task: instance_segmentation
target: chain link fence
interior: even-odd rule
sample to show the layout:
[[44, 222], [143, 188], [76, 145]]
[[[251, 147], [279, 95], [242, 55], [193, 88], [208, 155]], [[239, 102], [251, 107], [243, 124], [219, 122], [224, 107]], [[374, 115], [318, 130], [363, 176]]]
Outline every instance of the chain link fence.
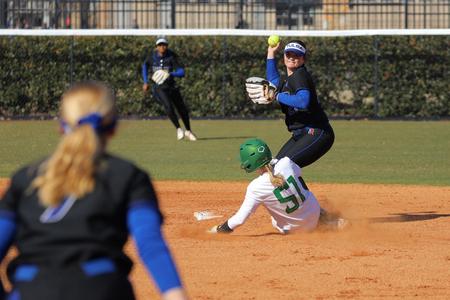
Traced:
[[271, 0], [171, 0], [161, 1], [139, 0], [0, 0], [0, 28], [50, 28], [54, 29], [67, 28], [124, 29], [129, 28], [154, 29], [169, 28], [173, 29], [226, 28], [293, 30], [333, 30], [356, 29], [398, 29], [450, 28], [450, 0], [283, 0], [279, 1]]

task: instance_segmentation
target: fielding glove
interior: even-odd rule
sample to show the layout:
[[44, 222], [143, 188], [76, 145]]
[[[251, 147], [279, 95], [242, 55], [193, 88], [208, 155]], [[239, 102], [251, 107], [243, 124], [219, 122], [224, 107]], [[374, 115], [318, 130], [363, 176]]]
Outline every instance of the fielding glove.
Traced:
[[167, 77], [168, 79], [170, 75], [166, 70], [158, 70], [153, 73], [152, 79], [155, 83], [159, 85], [163, 84], [166, 79], [167, 81]]
[[264, 78], [256, 77], [251, 77], [246, 79], [246, 90], [247, 94], [251, 101], [257, 104], [268, 104], [272, 102], [276, 99], [277, 91], [276, 93], [277, 87], [273, 84]]

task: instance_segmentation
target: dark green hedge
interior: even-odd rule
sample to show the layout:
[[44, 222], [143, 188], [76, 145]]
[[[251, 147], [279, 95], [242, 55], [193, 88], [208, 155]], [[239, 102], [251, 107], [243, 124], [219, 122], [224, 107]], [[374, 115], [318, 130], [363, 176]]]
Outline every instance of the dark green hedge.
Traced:
[[[449, 93], [450, 79], [450, 36], [404, 36], [380, 37], [304, 38], [311, 53], [307, 65], [315, 78], [320, 99], [327, 112], [334, 116], [376, 116], [385, 117], [408, 116], [415, 117], [450, 116], [450, 98]], [[145, 48], [153, 45], [154, 37], [0, 37], [0, 116], [55, 115], [59, 96], [74, 81], [92, 79], [106, 81], [116, 90], [122, 115], [153, 116], [163, 115], [162, 108], [149, 96], [143, 96], [140, 69]], [[193, 116], [221, 116], [234, 117], [257, 116], [278, 116], [281, 112], [273, 106], [255, 106], [246, 99], [243, 87], [244, 78], [251, 76], [265, 76], [266, 37], [170, 37], [170, 47], [178, 53], [186, 68], [186, 77], [178, 81]], [[279, 68], [284, 72], [280, 55]]]

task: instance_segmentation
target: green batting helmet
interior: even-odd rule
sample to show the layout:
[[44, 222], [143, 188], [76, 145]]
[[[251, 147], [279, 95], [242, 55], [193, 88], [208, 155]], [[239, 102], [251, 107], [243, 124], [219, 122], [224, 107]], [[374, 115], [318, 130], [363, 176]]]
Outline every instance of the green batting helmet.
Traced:
[[245, 141], [240, 147], [240, 156], [241, 168], [246, 170], [247, 174], [248, 173], [252, 172], [270, 162], [272, 158], [272, 154], [270, 149], [264, 141], [256, 138], [252, 138]]

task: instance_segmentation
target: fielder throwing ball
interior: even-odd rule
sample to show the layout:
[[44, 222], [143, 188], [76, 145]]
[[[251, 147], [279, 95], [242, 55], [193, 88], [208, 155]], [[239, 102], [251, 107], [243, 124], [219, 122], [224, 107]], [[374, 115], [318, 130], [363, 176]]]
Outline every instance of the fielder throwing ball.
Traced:
[[[145, 93], [149, 88], [149, 71], [151, 71], [151, 79], [153, 82], [152, 89], [152, 93], [156, 100], [162, 104], [168, 117], [176, 128], [177, 138], [179, 141], [185, 138], [191, 141], [197, 141], [196, 135], [191, 131], [189, 113], [178, 88], [176, 85], [174, 78], [181, 78], [185, 76], [185, 72], [183, 66], [179, 63], [177, 54], [168, 49], [168, 39], [161, 37], [156, 40], [156, 49], [147, 53], [142, 68], [142, 75], [144, 83], [143, 88]], [[186, 131], [181, 128], [175, 110], [178, 112], [185, 126]]]
[[0, 262], [4, 257], [9, 247], [14, 243], [18, 250], [18, 255], [8, 266], [8, 275], [14, 289], [7, 299], [84, 300], [128, 300], [135, 299], [128, 277], [132, 263], [122, 250], [130, 232], [133, 236], [143, 261], [152, 274], [162, 294], [164, 299], [186, 299], [175, 265], [161, 233], [162, 218], [155, 193], [148, 175], [132, 163], [107, 153], [106, 147], [114, 132], [117, 121], [117, 113], [113, 94], [105, 85], [89, 82], [74, 86], [63, 95], [60, 109], [62, 138], [57, 148], [50, 157], [22, 168], [12, 178], [10, 186], [0, 203]]
[[287, 156], [301, 167], [308, 166], [324, 155], [331, 147], [334, 141], [334, 133], [329, 121], [318, 100], [315, 85], [305, 65], [307, 50], [305, 44], [299, 40], [291, 40], [284, 48], [284, 63], [286, 67], [287, 78], [281, 78], [276, 67], [276, 61], [275, 56], [280, 47], [280, 43], [269, 45], [267, 52], [266, 73], [266, 79], [255, 77], [248, 78], [246, 84], [248, 95], [253, 102], [260, 104], [268, 104], [275, 100], [280, 103], [282, 111], [285, 115], [285, 121], [288, 131], [292, 132], [292, 137], [284, 144], [276, 157], [280, 159]]
[[247, 189], [244, 201], [237, 213], [224, 223], [213, 227], [209, 232], [230, 233], [237, 227], [243, 224], [252, 213], [256, 210], [259, 205], [264, 205], [271, 216], [272, 224], [280, 233], [285, 234], [294, 231], [310, 231], [316, 228], [319, 219], [320, 211], [320, 206], [312, 192], [309, 191], [301, 176], [302, 172], [300, 167], [287, 157], [282, 158], [278, 160], [272, 158], [271, 151], [265, 142], [259, 139], [249, 139], [240, 146], [240, 156], [241, 168], [248, 172], [252, 172], [256, 171], [260, 175], [250, 183]]

